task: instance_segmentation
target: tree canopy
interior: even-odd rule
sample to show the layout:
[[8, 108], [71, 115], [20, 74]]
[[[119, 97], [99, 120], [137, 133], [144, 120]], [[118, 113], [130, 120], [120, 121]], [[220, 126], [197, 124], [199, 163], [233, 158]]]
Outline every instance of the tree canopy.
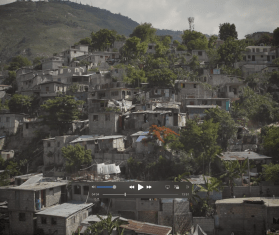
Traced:
[[82, 146], [78, 144], [76, 145], [68, 145], [67, 147], [63, 147], [61, 150], [63, 155], [63, 159], [64, 157], [66, 161], [66, 168], [67, 172], [73, 173], [79, 170], [80, 170], [81, 166], [85, 164], [90, 164], [92, 160], [91, 151], [92, 150], [84, 150], [86, 149]]
[[126, 71], [127, 76], [124, 77], [123, 81], [127, 82], [128, 84], [132, 84], [136, 87], [139, 87], [140, 85], [140, 83], [148, 81], [147, 80], [144, 70], [140, 69], [139, 68], [134, 66], [128, 65]]
[[216, 109], [209, 109], [205, 111], [206, 115], [204, 120], [212, 120], [214, 124], [215, 123], [219, 123], [218, 134], [217, 143], [221, 146], [224, 151], [226, 151], [228, 146], [228, 141], [235, 135], [237, 130], [236, 125], [230, 114], [224, 110], [223, 110], [219, 108], [214, 108]]
[[140, 38], [139, 38], [135, 36], [134, 37], [127, 39], [126, 43], [125, 44], [122, 48], [122, 52], [123, 56], [128, 58], [128, 60], [137, 58], [141, 55], [145, 54], [146, 53], [148, 44], [145, 42], [141, 42]]
[[269, 165], [263, 165], [263, 174], [264, 178], [266, 181], [270, 181], [276, 183], [274, 182], [279, 182], [279, 164], [274, 164], [270, 163]]
[[[221, 151], [221, 147], [217, 144], [219, 125], [219, 123], [214, 123], [212, 119], [206, 121], [204, 121], [203, 124], [199, 124], [194, 120], [188, 120], [186, 128], [180, 133], [180, 140], [182, 148], [185, 152], [190, 154], [200, 163], [198, 168], [201, 172], [204, 167], [208, 166]], [[200, 164], [204, 163], [204, 165]]]
[[[101, 29], [95, 33], [93, 31], [91, 34], [91, 46], [93, 50], [104, 50], [110, 46], [114, 43], [117, 37], [117, 33], [115, 30]], [[89, 42], [89, 40], [88, 39], [84, 39], [81, 41]]]
[[132, 37], [136, 37], [140, 39], [142, 43], [143, 42], [147, 42], [154, 41], [155, 39], [155, 34], [157, 30], [154, 28], [153, 28], [152, 24], [148, 23], [144, 23], [137, 26], [130, 35], [131, 39]]
[[32, 62], [30, 61], [25, 57], [19, 55], [19, 56], [14, 57], [10, 63], [8, 68], [8, 70], [13, 71], [14, 71], [25, 66], [31, 66], [32, 64]]
[[18, 94], [14, 94], [10, 100], [9, 99], [8, 105], [10, 112], [17, 113], [29, 113], [31, 108], [32, 100], [33, 100], [32, 97], [25, 95]]
[[263, 141], [264, 153], [269, 156], [273, 157], [273, 159], [276, 163], [277, 162], [279, 161], [278, 151], [279, 153], [279, 128], [277, 127], [269, 127], [266, 134], [263, 138]]
[[64, 96], [60, 97], [56, 97], [55, 99], [50, 99], [45, 102], [41, 107], [45, 114], [42, 116], [44, 120], [44, 123], [48, 125], [51, 129], [60, 131], [60, 134], [65, 134], [62, 132], [66, 132], [69, 125], [72, 121], [77, 120], [78, 120], [80, 115], [81, 115], [81, 111], [79, 109], [80, 107], [83, 103], [83, 101], [79, 101], [74, 98], [76, 97], [70, 96]]
[[182, 35], [183, 43], [184, 44], [187, 46], [188, 50], [204, 50], [208, 48], [208, 42], [206, 37], [202, 33], [195, 31], [185, 30]]
[[223, 62], [227, 65], [234, 67], [234, 63], [243, 59], [242, 54], [245, 48], [245, 44], [243, 42], [235, 40], [234, 38], [230, 37], [226, 39], [225, 43], [220, 46], [217, 51], [220, 56], [220, 60], [221, 64]]
[[219, 25], [219, 37], [221, 40], [225, 40], [225, 42], [228, 38], [232, 37], [230, 38], [236, 39], [238, 38], [238, 34], [236, 30], [236, 28], [234, 24], [226, 23], [224, 23]]

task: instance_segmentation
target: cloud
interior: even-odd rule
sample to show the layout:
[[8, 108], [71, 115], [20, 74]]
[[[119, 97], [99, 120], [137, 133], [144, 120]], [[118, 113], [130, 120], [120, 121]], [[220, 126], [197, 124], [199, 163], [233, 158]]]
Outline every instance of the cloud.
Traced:
[[[93, 5], [93, 6], [108, 10], [114, 13], [120, 13], [140, 23], [149, 22], [155, 27], [161, 29], [181, 30], [188, 29], [188, 17], [195, 17], [195, 30], [208, 34], [218, 34], [219, 28], [219, 24], [227, 22], [235, 24], [238, 32], [239, 38], [243, 38], [247, 34], [259, 31], [266, 31], [271, 32], [278, 27], [279, 17], [279, 7], [278, 0], [232, 0], [228, 1], [220, 0], [162, 0], [83, 0], [77, 0], [78, 3]], [[4, 4], [12, 2], [14, 0], [0, 0], [0, 4]], [[74, 2], [76, 0], [70, 0]]]

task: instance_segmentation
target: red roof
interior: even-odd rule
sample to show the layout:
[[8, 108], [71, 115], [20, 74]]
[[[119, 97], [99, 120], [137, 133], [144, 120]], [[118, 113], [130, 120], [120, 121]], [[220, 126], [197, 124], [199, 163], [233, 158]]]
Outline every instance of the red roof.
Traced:
[[136, 233], [140, 233], [156, 235], [167, 235], [171, 232], [172, 228], [167, 226], [158, 225], [149, 223], [142, 222], [130, 220], [128, 220], [128, 224], [122, 225], [120, 226], [123, 228], [135, 231]]

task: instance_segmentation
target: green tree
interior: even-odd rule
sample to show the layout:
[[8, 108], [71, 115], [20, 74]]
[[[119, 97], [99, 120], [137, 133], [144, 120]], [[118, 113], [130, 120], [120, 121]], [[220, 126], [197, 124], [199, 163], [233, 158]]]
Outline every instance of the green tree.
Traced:
[[177, 76], [171, 69], [167, 68], [164, 68], [160, 69], [154, 69], [150, 71], [148, 71], [146, 75], [147, 75], [148, 81], [150, 85], [164, 86], [165, 85], [174, 85], [175, 79], [176, 81]]
[[218, 192], [220, 191], [222, 186], [222, 182], [218, 179], [213, 177], [209, 177], [208, 179], [203, 175], [204, 182], [205, 182], [204, 186], [202, 185], [197, 186], [200, 188], [199, 191], [204, 192], [206, 193], [207, 197], [207, 202], [209, 202], [210, 193], [215, 192], [213, 191]]
[[[277, 113], [278, 113], [278, 105], [277, 103], [273, 101], [272, 96], [269, 94], [261, 95], [254, 92], [251, 88], [247, 87], [243, 89], [243, 90], [239, 100], [235, 101], [232, 106], [238, 106], [238, 109], [232, 109], [236, 112], [241, 113], [255, 123], [269, 124], [270, 123], [274, 121]], [[231, 113], [236, 117], [237, 117], [236, 113]]]
[[220, 56], [217, 50], [218, 49], [212, 48], [211, 48], [207, 50], [206, 51], [208, 58], [208, 65], [210, 69], [212, 69], [216, 68], [218, 63], [219, 63], [220, 59]]
[[44, 119], [44, 123], [54, 130], [59, 130], [61, 135], [62, 135], [68, 130], [69, 126], [74, 120], [78, 120], [81, 113], [79, 109], [79, 108], [83, 103], [83, 101], [79, 101], [77, 100], [72, 96], [64, 96], [62, 97], [57, 97], [54, 99], [50, 99], [45, 102], [41, 107], [42, 109], [45, 113], [42, 117]]
[[208, 47], [209, 49], [213, 49], [216, 48], [216, 44], [218, 37], [216, 35], [212, 35], [209, 39], [208, 43]]
[[263, 34], [260, 39], [256, 41], [256, 44], [259, 45], [264, 44], [266, 46], [272, 46], [274, 43], [273, 37], [271, 35], [267, 34]]
[[279, 57], [275, 59], [271, 62], [274, 64], [279, 65]]
[[266, 181], [270, 181], [276, 183], [278, 183], [279, 181], [279, 164], [274, 164], [270, 163], [269, 165], [263, 165], [263, 174], [264, 178]]
[[187, 153], [192, 155], [193, 157], [199, 164], [197, 171], [204, 171], [204, 167], [209, 165], [213, 162], [215, 157], [221, 152], [221, 148], [217, 144], [219, 125], [218, 123], [213, 123], [213, 120], [204, 121], [200, 126], [195, 120], [189, 120], [186, 127], [180, 134], [180, 141], [182, 145], [182, 149]]
[[218, 49], [218, 53], [220, 56], [220, 62], [224, 62], [227, 65], [234, 67], [234, 63], [242, 60], [242, 54], [245, 48], [245, 44], [242, 42], [238, 41], [231, 37], [230, 37], [226, 39], [225, 43], [221, 45]]
[[187, 47], [185, 45], [181, 44], [177, 46], [177, 51], [186, 51], [187, 49]]
[[279, 27], [275, 28], [277, 29], [274, 29], [273, 33], [273, 37], [274, 43], [275, 45], [279, 46]]
[[235, 135], [237, 130], [236, 125], [230, 114], [224, 110], [223, 110], [219, 108], [214, 108], [216, 109], [209, 109], [205, 111], [206, 115], [204, 120], [211, 120], [212, 118], [213, 123], [219, 123], [218, 133], [218, 137], [217, 141], [220, 145], [224, 151], [226, 151], [228, 146], [228, 141]]
[[128, 58], [128, 60], [137, 58], [141, 55], [145, 54], [146, 53], [148, 44], [145, 42], [141, 42], [140, 38], [134, 37], [132, 37], [127, 40], [125, 44], [122, 48], [122, 54], [123, 56]]
[[85, 45], [89, 45], [90, 46], [92, 42], [92, 39], [89, 37], [88, 37], [81, 39], [79, 42], [79, 44]]
[[117, 36], [117, 32], [113, 30], [103, 29], [101, 29], [95, 33], [93, 31], [91, 34], [91, 46], [93, 50], [104, 50], [110, 46], [115, 42]]
[[186, 30], [185, 30], [182, 35], [183, 43], [184, 44], [187, 46], [188, 50], [206, 50], [208, 47], [208, 41], [206, 37], [201, 33], [196, 31]]
[[64, 157], [66, 161], [66, 171], [70, 173], [73, 173], [79, 170], [80, 170], [81, 166], [84, 165], [90, 164], [92, 160], [91, 151], [92, 150], [84, 150], [86, 149], [82, 146], [78, 144], [74, 146], [70, 145], [66, 146], [68, 147], [63, 147], [61, 150], [63, 155], [63, 159]]
[[14, 159], [12, 159], [4, 161], [3, 158], [0, 157], [0, 170], [4, 170], [4, 172], [2, 173], [0, 173], [0, 186], [8, 186], [10, 183], [10, 177], [12, 177], [20, 174], [19, 167], [17, 163]]
[[132, 37], [136, 37], [140, 39], [142, 43], [143, 42], [147, 42], [154, 41], [156, 36], [155, 35], [155, 34], [157, 30], [154, 28], [153, 28], [152, 24], [148, 23], [144, 23], [137, 26], [130, 35], [131, 39]]
[[101, 222], [93, 223], [89, 226], [85, 232], [85, 235], [90, 235], [103, 234], [104, 232], [107, 234], [112, 234], [114, 229], [117, 229], [118, 234], [121, 235], [124, 233], [124, 229], [123, 229], [119, 226], [128, 224], [128, 222], [127, 221], [123, 221], [118, 217], [112, 219], [112, 216], [109, 212], [109, 215], [104, 218], [101, 216], [97, 215]]
[[18, 86], [17, 88], [16, 76], [16, 72], [14, 71], [9, 71], [8, 74], [8, 78], [7, 76], [3, 82], [4, 85], [11, 85], [11, 87], [8, 91], [7, 89], [7, 93], [12, 94], [14, 94], [17, 90]]
[[193, 55], [189, 62], [189, 67], [190, 65], [191, 70], [195, 71], [199, 69], [200, 67], [200, 63], [197, 55]]
[[235, 196], [234, 195], [234, 193], [233, 188], [235, 184], [234, 180], [237, 178], [239, 178], [247, 171], [248, 167], [248, 159], [247, 159], [240, 164], [239, 161], [235, 160], [229, 161], [223, 161], [223, 165], [225, 166], [226, 172], [222, 175], [219, 177], [222, 179], [224, 178], [228, 180], [228, 184], [230, 188], [231, 197]]
[[219, 37], [220, 39], [226, 41], [228, 38], [233, 37], [231, 38], [236, 39], [238, 38], [238, 34], [236, 30], [236, 28], [234, 24], [226, 23], [222, 24], [220, 24], [219, 27]]
[[10, 100], [9, 99], [8, 105], [10, 112], [17, 113], [30, 113], [31, 109], [32, 99], [33, 101], [32, 97], [25, 95], [18, 94], [14, 94]]
[[31, 66], [32, 64], [27, 58], [19, 55], [19, 56], [14, 57], [11, 61], [9, 65], [8, 70], [13, 71], [14, 71], [25, 66]]
[[266, 134], [263, 138], [263, 145], [265, 154], [272, 157], [274, 162], [278, 162], [279, 160], [279, 155], [278, 157], [279, 149], [279, 128], [277, 127], [271, 127], [267, 129]]
[[140, 85], [140, 83], [148, 81], [147, 80], [146, 76], [145, 78], [145, 74], [144, 70], [139, 69], [129, 65], [126, 72], [127, 76], [124, 77], [124, 82], [129, 83], [127, 84], [132, 84], [136, 87], [139, 87]]

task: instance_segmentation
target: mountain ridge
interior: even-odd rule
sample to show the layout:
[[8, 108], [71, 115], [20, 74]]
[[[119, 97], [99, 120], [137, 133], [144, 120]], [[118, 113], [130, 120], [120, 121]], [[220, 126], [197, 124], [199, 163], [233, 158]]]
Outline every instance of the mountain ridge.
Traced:
[[[65, 50], [82, 38], [89, 37], [92, 31], [97, 31], [102, 28], [110, 29], [114, 29], [120, 34], [127, 36], [132, 33], [133, 29], [140, 24], [128, 17], [120, 14], [114, 14], [107, 10], [68, 1], [69, 2], [16, 2], [4, 5], [0, 5], [0, 61], [7, 62], [13, 57], [17, 55], [22, 55], [32, 59], [38, 56], [42, 56], [47, 57], [52, 55], [53, 53]], [[182, 31], [162, 30], [157, 30], [157, 35], [164, 35], [169, 34], [176, 40], [181, 40]]]

